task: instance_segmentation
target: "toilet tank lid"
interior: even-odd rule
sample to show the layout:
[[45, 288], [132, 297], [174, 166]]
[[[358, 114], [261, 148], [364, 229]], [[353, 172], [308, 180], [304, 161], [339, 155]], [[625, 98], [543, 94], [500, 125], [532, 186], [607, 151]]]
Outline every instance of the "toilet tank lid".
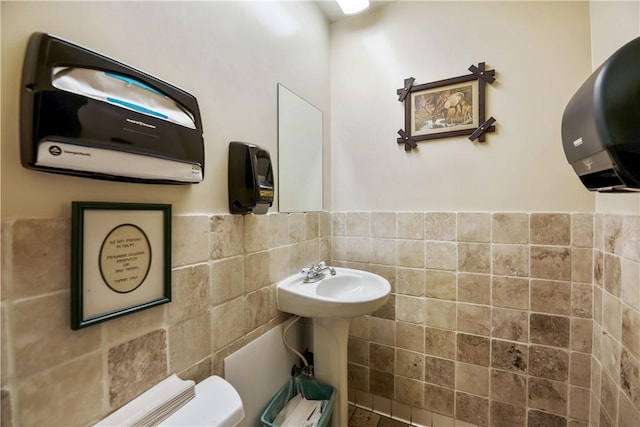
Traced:
[[244, 411], [242, 401], [238, 393], [232, 385], [224, 379], [214, 375], [195, 385], [195, 397], [159, 425], [164, 426], [236, 426], [244, 417]]

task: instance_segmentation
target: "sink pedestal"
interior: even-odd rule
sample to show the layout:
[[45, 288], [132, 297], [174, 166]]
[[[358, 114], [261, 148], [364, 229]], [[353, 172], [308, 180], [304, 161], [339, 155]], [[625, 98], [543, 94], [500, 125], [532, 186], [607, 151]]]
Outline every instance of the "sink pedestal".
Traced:
[[315, 378], [336, 388], [336, 400], [334, 404], [332, 426], [337, 427], [348, 425], [348, 389], [347, 356], [348, 338], [350, 319], [340, 318], [313, 318], [313, 345]]

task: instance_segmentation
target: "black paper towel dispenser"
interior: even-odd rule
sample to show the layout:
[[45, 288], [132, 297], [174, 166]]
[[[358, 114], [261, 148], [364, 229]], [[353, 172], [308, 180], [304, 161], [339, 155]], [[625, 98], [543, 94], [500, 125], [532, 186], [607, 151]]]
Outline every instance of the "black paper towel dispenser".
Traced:
[[248, 213], [261, 214], [267, 213], [268, 209], [272, 204], [274, 197], [274, 180], [269, 152], [256, 145], [242, 142], [230, 142], [229, 148], [228, 171], [228, 184], [229, 206], [232, 214], [244, 214]]
[[562, 120], [562, 138], [564, 151], [568, 161], [587, 189], [592, 191], [609, 192], [640, 191], [640, 38], [636, 38], [619, 49], [596, 70], [577, 91], [565, 109]]
[[23, 65], [20, 120], [21, 134], [21, 161], [24, 167], [43, 171], [110, 180], [177, 184], [202, 182], [204, 175], [204, 145], [201, 120], [196, 98], [180, 89], [122, 63], [59, 38], [43, 33], [34, 33], [29, 40]]

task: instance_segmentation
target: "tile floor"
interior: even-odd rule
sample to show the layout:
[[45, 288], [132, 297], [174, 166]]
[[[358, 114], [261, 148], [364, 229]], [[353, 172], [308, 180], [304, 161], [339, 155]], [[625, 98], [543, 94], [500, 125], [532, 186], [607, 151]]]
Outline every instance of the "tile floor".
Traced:
[[410, 425], [393, 419], [388, 417], [383, 416], [349, 404], [349, 427], [410, 427]]

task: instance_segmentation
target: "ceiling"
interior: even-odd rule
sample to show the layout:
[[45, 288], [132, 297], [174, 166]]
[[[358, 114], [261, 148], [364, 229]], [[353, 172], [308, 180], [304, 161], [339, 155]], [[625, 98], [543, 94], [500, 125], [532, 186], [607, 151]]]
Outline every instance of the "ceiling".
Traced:
[[[316, 2], [331, 24], [332, 23], [336, 22], [348, 17], [342, 11], [335, 0], [316, 0]], [[370, 0], [370, 7], [366, 10], [360, 13], [365, 13], [370, 10], [384, 5], [390, 2], [396, 0]]]

